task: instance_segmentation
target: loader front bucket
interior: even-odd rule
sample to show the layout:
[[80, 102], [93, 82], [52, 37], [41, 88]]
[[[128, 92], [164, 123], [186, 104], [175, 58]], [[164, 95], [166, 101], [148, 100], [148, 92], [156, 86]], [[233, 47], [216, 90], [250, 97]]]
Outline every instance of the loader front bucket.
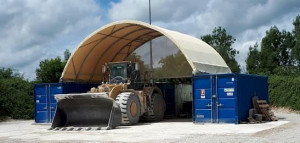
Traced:
[[111, 98], [106, 95], [106, 93], [84, 93], [80, 94], [58, 94], [54, 96], [57, 101], [57, 106], [54, 118], [52, 124], [51, 129], [59, 130], [60, 129], [66, 129], [68, 128], [73, 129], [77, 127], [81, 129], [84, 127], [88, 127], [85, 129], [90, 129], [96, 127], [97, 130], [102, 129], [112, 129], [121, 124], [121, 113], [119, 105]]

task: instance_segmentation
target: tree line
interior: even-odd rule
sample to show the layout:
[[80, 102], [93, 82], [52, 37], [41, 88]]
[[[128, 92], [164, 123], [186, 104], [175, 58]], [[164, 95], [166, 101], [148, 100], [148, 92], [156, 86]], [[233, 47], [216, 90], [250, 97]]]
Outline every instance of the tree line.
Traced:
[[246, 67], [248, 72], [254, 74], [278, 75], [283, 75], [287, 76], [290, 75], [299, 76], [300, 72], [299, 70], [300, 64], [300, 16], [297, 16], [293, 23], [294, 27], [292, 32], [284, 30], [280, 31], [276, 26], [272, 26], [269, 30], [266, 31], [266, 36], [262, 40], [260, 46], [260, 51], [257, 44], [250, 46], [248, 56], [246, 61], [247, 67]]

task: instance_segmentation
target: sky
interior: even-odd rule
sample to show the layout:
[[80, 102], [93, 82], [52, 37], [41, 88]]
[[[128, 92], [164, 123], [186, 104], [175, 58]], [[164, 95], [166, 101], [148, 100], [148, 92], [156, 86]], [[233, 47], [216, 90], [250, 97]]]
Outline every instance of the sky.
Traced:
[[[28, 80], [35, 80], [35, 71], [41, 61], [59, 56], [63, 57], [63, 52], [68, 48], [72, 53], [78, 44], [87, 36], [98, 28], [115, 21], [128, 19], [148, 22], [148, 0], [44, 0], [0, 0], [0, 67], [12, 68], [23, 74]], [[261, 39], [265, 36], [265, 32], [272, 26], [276, 26], [281, 30], [292, 31], [293, 27], [292, 23], [296, 16], [300, 14], [300, 0], [198, 0], [151, 0], [152, 18], [152, 24], [168, 29], [177, 31], [200, 38], [203, 35], [210, 34], [215, 27], [220, 26], [225, 28], [229, 34], [236, 38], [236, 43], [232, 46], [240, 52], [235, 58], [241, 66], [243, 71], [245, 71], [245, 61], [249, 47], [257, 42], [260, 44]]]

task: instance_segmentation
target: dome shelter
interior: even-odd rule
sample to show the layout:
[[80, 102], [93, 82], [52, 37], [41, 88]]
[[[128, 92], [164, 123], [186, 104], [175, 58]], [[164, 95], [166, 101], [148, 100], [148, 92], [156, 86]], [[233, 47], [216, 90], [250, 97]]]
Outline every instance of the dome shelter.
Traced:
[[144, 44], [151, 40], [161, 36], [165, 36], [171, 40], [179, 49], [183, 54], [195, 73], [201, 72], [210, 73], [231, 73], [230, 69], [222, 58], [213, 47], [199, 39], [188, 35], [166, 29], [153, 25], [138, 21], [128, 20], [111, 23], [100, 28], [88, 36], [80, 43], [72, 54], [67, 63], [62, 74], [61, 79], [63, 81], [86, 82], [102, 82], [102, 65], [109, 62], [115, 62], [124, 61], [131, 53]]

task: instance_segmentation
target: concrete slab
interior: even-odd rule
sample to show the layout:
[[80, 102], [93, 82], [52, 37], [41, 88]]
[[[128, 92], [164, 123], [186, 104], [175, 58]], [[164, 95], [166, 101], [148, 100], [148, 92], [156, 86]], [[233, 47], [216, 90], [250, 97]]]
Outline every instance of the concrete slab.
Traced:
[[237, 125], [233, 124], [195, 124], [188, 120], [180, 120], [177, 119], [173, 120], [166, 120], [162, 122], [152, 123], [141, 123], [137, 125], [133, 126], [121, 126], [116, 129], [111, 130], [87, 131], [49, 131], [50, 125], [48, 124], [33, 124], [34, 121], [31, 120], [27, 121], [16, 121], [4, 122], [0, 123], [0, 140], [9, 141], [42, 142], [65, 141], [93, 142], [97, 141], [106, 142], [144, 142], [167, 141], [172, 141], [192, 135], [219, 135], [250, 134], [254, 134], [262, 131], [271, 129], [288, 123], [290, 121], [282, 121], [272, 122], [257, 124], [241, 124]]

